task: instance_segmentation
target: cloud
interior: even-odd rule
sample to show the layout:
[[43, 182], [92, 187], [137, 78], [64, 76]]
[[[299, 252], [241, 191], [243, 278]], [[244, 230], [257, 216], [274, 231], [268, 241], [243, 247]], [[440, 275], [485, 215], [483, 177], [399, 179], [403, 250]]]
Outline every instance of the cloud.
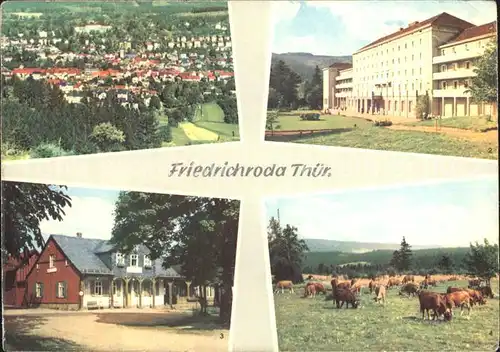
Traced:
[[96, 197], [72, 196], [72, 207], [63, 209], [66, 214], [62, 221], [43, 221], [40, 226], [42, 233], [47, 234], [58, 234], [71, 236], [75, 236], [77, 232], [81, 232], [85, 238], [94, 238], [107, 240], [111, 238], [111, 233], [114, 222], [114, 199]]
[[[349, 55], [361, 47], [379, 38], [396, 31], [402, 26], [414, 21], [421, 21], [444, 12], [465, 20], [477, 25], [496, 20], [497, 14], [495, 2], [488, 1], [346, 1], [311, 1], [303, 4], [283, 5], [276, 6], [275, 19], [275, 25], [276, 31], [273, 52], [302, 52], [307, 51], [316, 54], [343, 55]], [[308, 41], [308, 46], [303, 49], [302, 42], [294, 40], [305, 36], [311, 36], [315, 38]], [[301, 29], [300, 35], [296, 34], [294, 23]]]

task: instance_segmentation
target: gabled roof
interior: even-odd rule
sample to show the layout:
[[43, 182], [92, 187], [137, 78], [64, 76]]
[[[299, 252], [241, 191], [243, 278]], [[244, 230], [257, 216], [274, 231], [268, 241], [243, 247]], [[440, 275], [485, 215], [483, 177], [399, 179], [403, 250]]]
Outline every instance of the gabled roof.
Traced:
[[[84, 238], [71, 236], [57, 235], [51, 235], [47, 242], [52, 238], [78, 271], [84, 274], [119, 275], [117, 268], [109, 268], [101, 259], [99, 255], [106, 253], [113, 252], [116, 248], [109, 241], [98, 239]], [[173, 278], [178, 277], [182, 277], [177, 271], [172, 268], [163, 268], [161, 260], [154, 260], [153, 273], [156, 276], [169, 277]]]
[[416, 30], [421, 29], [425, 27], [432, 26], [436, 26], [452, 28], [463, 30], [471, 27], [475, 27], [475, 25], [451, 15], [445, 12], [420, 22], [416, 21], [407, 26], [406, 28], [402, 28], [398, 31], [390, 34], [386, 36], [382, 37], [367, 45], [358, 50], [356, 53], [360, 52], [377, 45], [390, 40], [410, 33]]
[[449, 42], [444, 45], [447, 45], [480, 37], [485, 36], [489, 34], [492, 35], [496, 35], [497, 31], [497, 20], [492, 22], [488, 23], [478, 26], [471, 27], [466, 29], [459, 34], [456, 38]]

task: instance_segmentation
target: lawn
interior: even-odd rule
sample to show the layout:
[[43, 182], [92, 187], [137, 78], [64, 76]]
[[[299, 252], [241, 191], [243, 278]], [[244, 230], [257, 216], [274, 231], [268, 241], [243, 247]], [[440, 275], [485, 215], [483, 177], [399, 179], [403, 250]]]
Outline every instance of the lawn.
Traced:
[[280, 113], [277, 124], [281, 127], [276, 131], [297, 130], [306, 130], [329, 129], [337, 129], [352, 128], [355, 124], [358, 126], [371, 126], [372, 123], [362, 118], [348, 117], [341, 115], [321, 115], [320, 120], [316, 121], [304, 121], [300, 119], [300, 114], [308, 112], [306, 111], [296, 111], [288, 113], [284, 112]]
[[218, 134], [203, 128], [201, 128], [194, 124], [189, 122], [184, 122], [179, 125], [183, 130], [188, 139], [192, 141], [214, 141], [220, 139]]
[[[497, 128], [497, 122], [493, 120], [482, 117], [470, 117], [467, 116], [463, 117], [455, 117], [445, 118], [438, 121], [438, 125], [442, 127], [447, 127], [454, 128], [471, 130], [480, 132], [492, 129]], [[408, 125], [417, 126], [435, 126], [437, 120], [431, 119], [433, 120], [428, 120], [417, 122], [408, 123]]]
[[239, 139], [239, 126], [236, 124], [229, 124], [222, 122], [212, 122], [200, 121], [195, 123], [197, 126], [216, 133], [221, 136], [227, 137], [233, 140], [233, 131], [234, 133], [234, 139]]
[[295, 141], [299, 143], [346, 147], [351, 147], [369, 149], [395, 151], [465, 157], [472, 157], [488, 159], [498, 159], [498, 146], [496, 143], [480, 142], [475, 142], [451, 137], [441, 134], [429, 132], [411, 131], [401, 131], [389, 130], [382, 127], [373, 127], [357, 128], [351, 131], [314, 137], [315, 136], [300, 138]]
[[[499, 340], [498, 324], [499, 306], [498, 298], [490, 299], [485, 306], [474, 307], [470, 320], [466, 318], [466, 311], [463, 317], [459, 317], [459, 309], [454, 311], [455, 315], [451, 323], [422, 321], [417, 298], [401, 298], [396, 288], [389, 290], [385, 307], [373, 301], [373, 295], [362, 293], [361, 306], [357, 309], [337, 309], [331, 300], [326, 300], [322, 294], [314, 298], [301, 298], [304, 291], [297, 288], [295, 294], [275, 294], [275, 304], [279, 346], [281, 351], [408, 351], [494, 351]], [[432, 290], [438, 292], [445, 292], [447, 286], [463, 287], [468, 284], [464, 281], [458, 282], [447, 282]], [[494, 292], [498, 292], [498, 281], [494, 280], [493, 285]]]
[[209, 122], [219, 122], [224, 123], [224, 112], [217, 103], [213, 102], [211, 103], [207, 103], [203, 104], [196, 109], [195, 114], [193, 121], [196, 123], [204, 121]]

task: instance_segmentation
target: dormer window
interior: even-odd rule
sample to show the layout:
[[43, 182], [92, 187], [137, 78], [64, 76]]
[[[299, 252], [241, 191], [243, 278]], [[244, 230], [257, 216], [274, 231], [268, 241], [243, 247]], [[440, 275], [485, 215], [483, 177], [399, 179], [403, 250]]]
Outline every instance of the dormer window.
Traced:
[[123, 266], [125, 263], [125, 259], [122, 253], [117, 252], [116, 255], [116, 265], [119, 266]]
[[144, 267], [150, 267], [152, 266], [152, 262], [148, 255], [144, 255]]
[[130, 266], [132, 267], [136, 267], [140, 266], [138, 264], [138, 254], [131, 254], [130, 257]]
[[49, 268], [53, 268], [55, 265], [54, 266], [55, 262], [55, 255], [50, 255], [49, 258]]

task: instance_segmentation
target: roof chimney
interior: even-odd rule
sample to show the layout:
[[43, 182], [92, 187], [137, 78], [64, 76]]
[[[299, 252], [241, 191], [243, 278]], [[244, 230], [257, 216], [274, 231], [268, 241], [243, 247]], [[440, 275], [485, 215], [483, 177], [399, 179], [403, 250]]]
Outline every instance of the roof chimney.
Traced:
[[419, 21], [416, 21], [409, 23], [408, 27], [410, 27], [419, 23]]
[[78, 238], [82, 238], [82, 233], [81, 232], [77, 232], [76, 235]]

